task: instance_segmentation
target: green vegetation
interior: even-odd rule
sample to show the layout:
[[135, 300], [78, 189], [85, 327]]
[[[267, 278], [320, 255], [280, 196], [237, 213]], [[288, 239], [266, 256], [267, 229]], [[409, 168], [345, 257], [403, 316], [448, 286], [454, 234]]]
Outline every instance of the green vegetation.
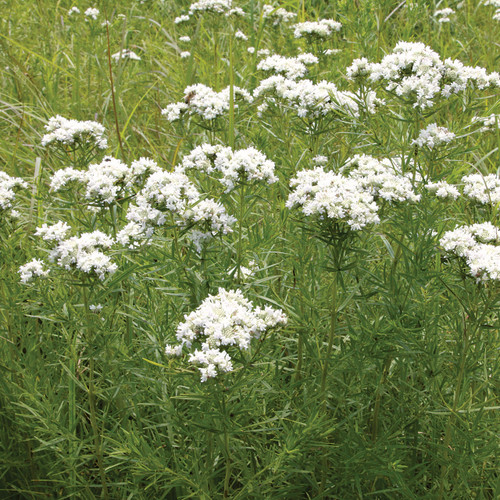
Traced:
[[[245, 15], [196, 11], [183, 23], [174, 19], [188, 12], [191, 0], [98, 1], [0, 0], [0, 170], [26, 181], [16, 188], [12, 208], [0, 177], [0, 498], [218, 499], [494, 499], [500, 497], [499, 452], [500, 308], [499, 236], [475, 236], [477, 245], [490, 256], [487, 266], [474, 246], [463, 251], [444, 244], [448, 230], [489, 222], [499, 228], [500, 185], [485, 187], [487, 175], [493, 184], [500, 173], [500, 84], [471, 78], [464, 89], [445, 97], [443, 87], [459, 80], [442, 65], [448, 57], [491, 74], [499, 68], [500, 21], [493, 18], [497, 7], [476, 1], [292, 0], [274, 3], [297, 16], [274, 25], [258, 0], [232, 1]], [[219, 290], [239, 290], [256, 307], [282, 310], [288, 321], [253, 331], [249, 349], [222, 346], [232, 357], [233, 370], [200, 380], [200, 367], [189, 362], [189, 344], [180, 358], [167, 355], [164, 348], [178, 345], [177, 326]], [[401, 42], [420, 42], [439, 55], [442, 78], [431, 104], [420, 106], [417, 93], [387, 89], [388, 82], [346, 71], [358, 57], [377, 64]], [[315, 168], [341, 175], [353, 182], [340, 189], [337, 200], [351, 189], [369, 197], [379, 220], [354, 227], [347, 216], [302, 209], [306, 199], [286, 203], [298, 188], [289, 184], [301, 171]], [[319, 57], [297, 81], [319, 86], [324, 81], [335, 83], [310, 107], [276, 88], [253, 92], [272, 72], [256, 68], [266, 53], [292, 57], [307, 52]], [[253, 147], [274, 163], [273, 178], [254, 180], [241, 159], [234, 176], [213, 163], [223, 146], [238, 151]], [[86, 132], [72, 142], [42, 141], [50, 118], [59, 115], [68, 119], [96, 121], [104, 126], [107, 147]], [[70, 237], [100, 230], [115, 241], [88, 250], [102, 267], [69, 258], [61, 246]], [[206, 119], [193, 111], [211, 100], [185, 88], [200, 83], [219, 93], [228, 88], [220, 113]], [[331, 19], [343, 25], [328, 36], [294, 37], [294, 23]], [[118, 241], [142, 197], [151, 217], [140, 226], [141, 238]], [[433, 122], [456, 135], [437, 146], [413, 142]], [[369, 155], [378, 169], [388, 169], [381, 182], [359, 180], [361, 159], [349, 163], [356, 155]], [[170, 187], [170, 173], [184, 164], [187, 169], [173, 203], [160, 198], [158, 185]], [[115, 180], [107, 199], [100, 178], [105, 154], [118, 159]], [[71, 227], [67, 236], [51, 241], [34, 232], [62, 221]], [[460, 197], [438, 197], [425, 186], [442, 180], [459, 188]], [[48, 276], [20, 278], [20, 266], [39, 258]], [[199, 160], [186, 167], [188, 153], [202, 144], [221, 147], [207, 153], [203, 169]], [[229, 217], [215, 229], [212, 212], [198, 215], [208, 198]], [[54, 174], [72, 166], [76, 173], [61, 189], [54, 189]], [[152, 158], [144, 172], [131, 173], [131, 164], [142, 158]], [[170, 121], [163, 109], [179, 102], [179, 119]], [[474, 187], [485, 198], [467, 191], [467, 175], [478, 174]], [[453, 7], [449, 22], [440, 22], [434, 11]], [[408, 187], [399, 199], [382, 192]], [[413, 76], [409, 65], [393, 81]], [[164, 184], [151, 182], [159, 166]], [[87, 8], [98, 8], [95, 20]]]

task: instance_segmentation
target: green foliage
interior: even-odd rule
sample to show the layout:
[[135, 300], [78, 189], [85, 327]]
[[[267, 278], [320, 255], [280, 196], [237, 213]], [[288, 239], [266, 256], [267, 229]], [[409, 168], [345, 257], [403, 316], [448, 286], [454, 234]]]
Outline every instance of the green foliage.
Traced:
[[[380, 223], [341, 240], [339, 227], [286, 208], [290, 179], [320, 154], [329, 157], [328, 169], [337, 170], [356, 153], [382, 158], [404, 157], [403, 167], [417, 174], [458, 183], [464, 174], [499, 171], [499, 133], [471, 133], [471, 118], [499, 112], [499, 90], [468, 91], [420, 112], [377, 86], [388, 105], [355, 121], [341, 114], [309, 122], [284, 106], [259, 116], [256, 104], [237, 103], [233, 86], [253, 91], [265, 74], [257, 69], [260, 48], [286, 56], [297, 55], [299, 48], [319, 54], [321, 49], [341, 49], [309, 68], [312, 81], [331, 80], [342, 90], [357, 90], [344, 71], [359, 56], [377, 62], [401, 40], [423, 42], [441, 55], [494, 71], [498, 66], [499, 22], [492, 19], [494, 9], [475, 2], [394, 1], [296, 0], [279, 3], [302, 21], [332, 18], [342, 23], [342, 30], [326, 42], [308, 45], [283, 24], [275, 26], [261, 17], [262, 2], [251, 0], [236, 2], [250, 15], [232, 20], [212, 14], [175, 25], [174, 18], [188, 11], [189, 0], [98, 1], [99, 19], [84, 18], [86, 3], [75, 3], [82, 13], [70, 16], [71, 1], [0, 1], [0, 161], [5, 172], [26, 179], [30, 188], [17, 192], [19, 218], [11, 220], [0, 208], [0, 498], [286, 499], [339, 498], [413, 499], [417, 498], [494, 499], [500, 495], [498, 464], [499, 301], [498, 282], [475, 283], [461, 260], [447, 257], [439, 247], [439, 238], [457, 225], [497, 220], [498, 208], [472, 204], [469, 200], [443, 201], [423, 190], [418, 204], [384, 204]], [[198, 253], [188, 236], [188, 229], [168, 223], [148, 247], [111, 251], [119, 270], [103, 281], [76, 271], [52, 270], [49, 277], [22, 286], [17, 269], [34, 257], [45, 258], [47, 250], [33, 232], [44, 223], [68, 222], [79, 233], [98, 229], [113, 235], [126, 224], [126, 212], [134, 197], [123, 199], [99, 214], [89, 211], [81, 188], [54, 193], [48, 188], [53, 172], [77, 164], [79, 157], [41, 146], [45, 122], [56, 114], [79, 120], [96, 120], [106, 127], [110, 145], [106, 152], [128, 163], [148, 156], [169, 172], [195, 147], [206, 142], [242, 149], [253, 145], [276, 163], [277, 184], [241, 184], [230, 194], [205, 175], [194, 176], [199, 189], [223, 203], [238, 220], [232, 234], [215, 237]], [[175, 342], [176, 325], [220, 287], [240, 290], [256, 304], [283, 308], [289, 324], [269, 332], [234, 359], [235, 371], [201, 382], [199, 372], [183, 360], [165, 356], [165, 344]], [[170, 103], [183, 100], [185, 87], [200, 82], [218, 91], [232, 87], [228, 115], [208, 121], [190, 117], [170, 124], [160, 111]], [[415, 148], [412, 143], [420, 129], [435, 121], [453, 131], [458, 139], [438, 152]], [[455, 8], [454, 22], [439, 24], [432, 13], [447, 6]], [[112, 61], [110, 55], [128, 47], [142, 59]], [[246, 280], [241, 270], [255, 261], [256, 272]], [[247, 42], [233, 36], [239, 28], [249, 37]], [[104, 307], [97, 314], [88, 308], [99, 303]], [[190, 44], [178, 39], [189, 34]]]

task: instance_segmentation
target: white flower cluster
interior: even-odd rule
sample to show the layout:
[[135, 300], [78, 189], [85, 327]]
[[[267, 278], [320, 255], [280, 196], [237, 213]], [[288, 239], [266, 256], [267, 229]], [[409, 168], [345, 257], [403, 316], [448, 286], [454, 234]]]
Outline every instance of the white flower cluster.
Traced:
[[232, 358], [224, 349], [228, 346], [234, 346], [241, 350], [249, 350], [253, 338], [259, 338], [267, 329], [286, 324], [288, 318], [281, 310], [268, 307], [262, 308], [253, 306], [252, 302], [245, 298], [240, 290], [226, 290], [219, 288], [217, 295], [209, 295], [197, 309], [184, 317], [184, 321], [178, 325], [176, 336], [180, 343], [176, 346], [167, 345], [165, 351], [167, 355], [181, 355], [184, 347], [191, 349], [194, 343], [201, 344], [201, 349], [197, 348], [189, 355], [189, 362], [199, 366], [202, 382], [214, 377], [221, 372], [228, 372], [233, 370]]
[[437, 18], [438, 23], [445, 23], [450, 22], [450, 16], [456, 13], [455, 12], [454, 10], [450, 8], [443, 8], [445, 9], [440, 9], [435, 11], [434, 13], [434, 17]]
[[190, 36], [181, 36], [180, 38], [179, 36], [179, 41], [182, 42], [187, 43], [191, 42], [191, 40]]
[[52, 143], [57, 143], [66, 145], [81, 144], [91, 144], [100, 149], [107, 149], [107, 141], [104, 137], [105, 129], [102, 125], [94, 121], [80, 121], [72, 119], [67, 119], [57, 114], [57, 116], [50, 118], [48, 124], [45, 126], [47, 134], [42, 137], [41, 145], [46, 146]]
[[472, 123], [480, 123], [482, 126], [479, 131], [484, 132], [493, 131], [496, 129], [500, 129], [500, 114], [492, 114], [486, 117], [479, 117], [477, 116], [472, 118]]
[[99, 15], [100, 11], [96, 8], [88, 8], [84, 13], [85, 16], [90, 18], [94, 20], [97, 20], [97, 18]]
[[445, 250], [465, 259], [469, 269], [469, 273], [479, 281], [500, 280], [500, 244], [500, 229], [489, 222], [479, 224], [474, 224], [470, 226], [464, 226], [451, 231], [446, 232], [441, 239], [440, 243]]
[[21, 283], [26, 284], [32, 281], [36, 277], [45, 277], [49, 275], [50, 270], [44, 269], [44, 262], [39, 259], [34, 259], [19, 268], [20, 279]]
[[290, 22], [296, 18], [296, 13], [290, 12], [281, 7], [277, 8], [273, 6], [268, 4], [264, 4], [262, 10], [262, 15], [263, 19], [270, 19], [275, 27], [282, 22]]
[[[264, 112], [270, 105], [278, 102], [276, 98], [283, 99], [288, 107], [295, 109], [299, 117], [313, 119], [324, 116], [331, 112], [337, 112], [349, 115], [351, 117], [360, 117], [360, 101], [354, 93], [347, 91], [340, 91], [333, 82], [323, 81], [316, 84], [309, 80], [303, 80], [295, 81], [276, 74], [262, 81], [253, 93], [255, 98], [262, 96], [265, 98], [264, 103], [259, 106], [259, 113]], [[369, 91], [366, 102], [368, 112], [375, 113], [376, 105], [383, 104], [376, 96], [374, 92]]]
[[322, 219], [326, 218], [345, 223], [353, 230], [359, 230], [370, 224], [379, 223], [377, 197], [390, 202], [395, 201], [399, 202], [406, 201], [416, 202], [421, 198], [413, 190], [409, 176], [401, 174], [398, 167], [394, 167], [388, 159], [379, 160], [367, 155], [356, 155], [343, 166], [339, 173], [325, 170], [319, 166], [311, 170], [302, 170], [290, 183], [291, 187], [296, 189], [290, 194], [286, 204], [287, 208], [301, 207], [304, 214], [310, 216], [318, 216]]
[[473, 174], [462, 177], [464, 184], [463, 194], [466, 196], [483, 204], [490, 204], [494, 206], [500, 202], [500, 177], [494, 174], [491, 174], [484, 176], [480, 174]]
[[187, 170], [195, 170], [202, 171], [208, 174], [217, 174], [219, 180], [228, 192], [235, 188], [238, 182], [266, 181], [269, 185], [279, 180], [274, 172], [275, 165], [273, 161], [269, 160], [262, 152], [252, 147], [241, 150], [234, 151], [229, 147], [225, 147], [218, 145], [203, 144], [197, 147], [184, 157], [181, 164], [177, 170], [184, 172]]
[[155, 228], [165, 225], [170, 214], [175, 223], [184, 226], [198, 223], [204, 231], [193, 231], [191, 237], [198, 251], [201, 249], [200, 243], [219, 233], [226, 234], [232, 232], [232, 226], [237, 219], [227, 214], [223, 206], [212, 200], [202, 200], [200, 194], [194, 185], [184, 173], [180, 171], [169, 172], [159, 171], [152, 174], [147, 180], [144, 187], [137, 196], [134, 204], [129, 206], [126, 217], [129, 222], [117, 235], [117, 240], [123, 245], [132, 248], [139, 246], [141, 241], [146, 240], [152, 236]]
[[455, 138], [455, 134], [451, 132], [445, 127], [439, 127], [436, 123], [432, 123], [426, 128], [421, 130], [416, 140], [412, 141], [412, 144], [422, 147], [426, 146], [430, 149], [441, 146], [450, 142]]
[[191, 16], [196, 14], [205, 12], [219, 14], [223, 14], [227, 17], [234, 15], [240, 16], [244, 16], [245, 12], [239, 7], [232, 7], [232, 0], [199, 0], [192, 3], [189, 8], [188, 14], [179, 16], [174, 19], [174, 23], [178, 24], [189, 21]]
[[323, 19], [316, 22], [311, 22], [309, 21], [300, 23], [293, 25], [295, 38], [300, 38], [305, 36], [310, 37], [314, 37], [324, 39], [330, 37], [335, 32], [339, 32], [343, 24], [330, 19]]
[[[197, 84], [186, 87], [184, 101], [170, 104], [160, 112], [171, 122], [180, 119], [182, 114], [194, 115], [196, 114], [207, 120], [211, 120], [228, 112], [230, 105], [230, 87], [227, 87], [220, 92], [216, 92], [209, 87], [202, 84]], [[253, 98], [247, 91], [236, 86], [233, 87], [235, 100], [239, 97], [248, 102], [252, 102]], [[235, 101], [235, 108], [238, 106]]]
[[[104, 254], [101, 249], [110, 249], [115, 242], [113, 238], [100, 231], [96, 231], [66, 238], [70, 228], [64, 223], [60, 222], [53, 226], [44, 225], [37, 229], [37, 234], [47, 241], [54, 241], [57, 245], [49, 252], [49, 260], [68, 270], [75, 269], [88, 274], [93, 274], [102, 280], [116, 271], [117, 265], [111, 261], [110, 257]], [[35, 259], [25, 265], [20, 267], [21, 281], [26, 284], [36, 276], [46, 276], [49, 271], [43, 271], [43, 261]]]
[[400, 163], [398, 159], [393, 160], [394, 164], [388, 159], [379, 160], [371, 156], [362, 154], [363, 155], [356, 155], [351, 159], [347, 161], [340, 171], [342, 173], [347, 173], [352, 178], [360, 182], [362, 189], [368, 192], [375, 198], [381, 198], [390, 202], [396, 201], [401, 202], [405, 201], [416, 202], [420, 201], [420, 196], [414, 192], [411, 181], [412, 173], [403, 175], [400, 170]]
[[151, 159], [142, 158], [135, 161], [129, 166], [110, 156], [106, 156], [100, 164], [90, 164], [85, 172], [70, 167], [56, 171], [51, 180], [50, 189], [55, 192], [65, 187], [68, 182], [76, 181], [86, 185], [85, 198], [99, 207], [113, 203], [121, 196], [133, 193], [135, 187], [141, 184], [149, 174], [160, 171], [160, 167]]
[[494, 14], [493, 15], [493, 20], [500, 21], [500, 0], [485, 0], [483, 4], [484, 6], [490, 5], [496, 8], [496, 10]]
[[436, 182], [430, 182], [426, 184], [425, 188], [439, 198], [450, 198], [457, 199], [460, 195], [460, 193], [456, 186], [450, 184], [443, 180]]
[[74, 14], [80, 14], [80, 11], [78, 7], [74, 6], [68, 10], [68, 16], [70, 16]]
[[237, 39], [243, 40], [244, 41], [248, 41], [248, 37], [240, 30], [238, 30], [234, 33], [234, 37]]
[[111, 58], [118, 62], [121, 59], [127, 59], [140, 61], [142, 59], [136, 53], [128, 49], [124, 49], [112, 55], [111, 54]]
[[279, 74], [284, 74], [286, 78], [294, 80], [303, 77], [307, 71], [306, 65], [317, 64], [319, 61], [317, 57], [309, 53], [305, 53], [294, 57], [286, 57], [278, 55], [273, 55], [261, 60], [257, 66], [257, 70], [272, 71]]
[[466, 66], [458, 60], [446, 59], [443, 63], [438, 54], [422, 43], [398, 42], [392, 53], [385, 56], [380, 63], [370, 63], [364, 58], [355, 60], [347, 70], [347, 75], [351, 78], [368, 76], [369, 80], [373, 82], [383, 81], [387, 82], [386, 89], [399, 96], [413, 101], [415, 107], [427, 108], [433, 105], [433, 99], [440, 95], [445, 98], [465, 90], [469, 84], [475, 84], [480, 90], [493, 86], [500, 87], [500, 75], [496, 72], [488, 74], [484, 68]]
[[324, 171], [322, 167], [317, 167], [311, 170], [305, 170], [298, 172], [296, 177], [291, 180], [290, 184], [294, 191], [290, 194], [286, 204], [287, 208], [301, 207], [304, 214], [308, 216], [318, 216], [322, 219], [324, 218], [333, 219], [338, 222], [345, 222], [354, 230], [359, 230], [367, 225], [379, 222], [379, 217], [377, 213], [378, 207], [372, 195], [364, 190], [359, 180], [329, 171]]
[[26, 182], [22, 179], [17, 177], [11, 177], [6, 173], [0, 170], [0, 209], [5, 210], [12, 207], [12, 203], [15, 198], [15, 193], [14, 188], [18, 187], [23, 188], [27, 188], [28, 186]]

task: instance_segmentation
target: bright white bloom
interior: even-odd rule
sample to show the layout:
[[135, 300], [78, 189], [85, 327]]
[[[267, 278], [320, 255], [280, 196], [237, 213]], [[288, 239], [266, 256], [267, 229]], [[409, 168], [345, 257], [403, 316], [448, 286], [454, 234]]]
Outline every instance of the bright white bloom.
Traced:
[[182, 51], [180, 54], [181, 59], [189, 58], [191, 55], [192, 54], [188, 51]]
[[311, 170], [303, 170], [298, 172], [295, 178], [291, 180], [290, 185], [294, 189], [290, 195], [286, 204], [288, 208], [300, 207], [303, 213], [308, 216], [316, 216], [322, 219], [332, 219], [338, 222], [345, 222], [354, 230], [359, 230], [367, 225], [379, 222], [378, 207], [374, 200], [374, 196], [365, 190], [359, 180], [351, 178], [329, 171], [324, 171], [322, 167], [317, 167]]
[[37, 236], [41, 236], [43, 240], [48, 241], [54, 241], [59, 242], [65, 239], [72, 228], [66, 222], [60, 221], [53, 225], [48, 225], [44, 223], [42, 226], [37, 228], [35, 234]]
[[104, 280], [106, 276], [115, 272], [118, 266], [111, 261], [110, 257], [104, 254], [100, 249], [109, 249], [115, 242], [113, 238], [100, 231], [95, 231], [91, 233], [83, 233], [79, 236], [74, 236], [62, 241], [58, 242], [57, 246], [53, 248], [49, 255], [49, 260], [68, 270], [75, 269], [79, 270], [88, 274], [95, 274], [100, 280]]
[[100, 11], [96, 8], [88, 8], [84, 13], [85, 16], [93, 19], [96, 20], [99, 15]]
[[56, 171], [51, 180], [50, 191], [57, 191], [65, 187], [68, 182], [75, 181], [82, 183], [86, 186], [85, 198], [95, 205], [101, 206], [113, 203], [119, 198], [135, 192], [135, 187], [143, 183], [147, 175], [161, 170], [153, 160], [144, 158], [134, 161], [130, 167], [120, 161], [110, 156], [106, 156], [100, 164], [89, 164], [87, 171], [80, 171], [70, 167]]
[[324, 51], [324, 55], [328, 56], [333, 55], [339, 54], [339, 53], [343, 51], [340, 49], [328, 49]]
[[469, 268], [469, 272], [477, 281], [500, 280], [500, 244], [500, 229], [488, 222], [480, 224], [474, 224], [470, 226], [459, 227], [452, 231], [446, 232], [440, 240], [442, 247], [448, 252], [453, 253], [459, 257], [464, 258]]
[[362, 78], [370, 75], [371, 69], [371, 63], [369, 63], [368, 59], [364, 57], [353, 60], [352, 64], [346, 70], [346, 74], [349, 79]]
[[23, 188], [27, 188], [28, 184], [23, 180], [21, 178], [9, 176], [6, 172], [0, 171], [0, 209], [5, 210], [12, 207], [12, 203], [15, 198], [15, 193], [14, 188], [18, 187]]
[[416, 202], [420, 201], [420, 196], [414, 192], [411, 181], [412, 175], [411, 173], [403, 175], [400, 170], [400, 164], [398, 160], [394, 160], [394, 164], [388, 159], [379, 160], [368, 155], [356, 155], [351, 159], [347, 161], [340, 171], [341, 173], [348, 172], [350, 177], [359, 181], [363, 189], [370, 193], [375, 198], [379, 197], [390, 202], [396, 201], [401, 202], [405, 201]]
[[245, 12], [242, 8], [238, 7], [234, 7], [225, 13], [226, 18], [227, 17], [234, 16], [238, 16], [243, 17], [245, 16]]
[[500, 21], [500, 9], [496, 10], [492, 18], [493, 20]]
[[233, 231], [231, 227], [237, 219], [227, 214], [223, 206], [213, 200], [208, 199], [202, 200], [199, 192], [183, 172], [177, 170], [173, 172], [159, 171], [149, 176], [144, 187], [137, 196], [134, 203], [129, 206], [126, 217], [129, 222], [117, 235], [117, 239], [122, 245], [134, 248], [151, 238], [156, 227], [162, 227], [169, 219], [181, 226], [190, 226], [194, 224], [202, 229], [193, 231], [189, 234], [199, 252], [201, 248], [201, 243], [210, 239], [218, 233], [227, 234]]
[[500, 8], [500, 0], [484, 0], [483, 5], [487, 6], [490, 5], [494, 6], [496, 8]]
[[333, 20], [329, 19], [323, 19], [317, 22], [305, 22], [296, 24], [292, 26], [294, 29], [294, 38], [300, 38], [306, 36], [311, 37], [315, 37], [323, 39], [330, 37], [334, 32], [340, 31], [342, 24]]
[[278, 55], [272, 55], [260, 61], [257, 66], [257, 70], [272, 71], [279, 74], [284, 74], [286, 78], [295, 80], [295, 79], [303, 77], [307, 71], [306, 65], [317, 64], [319, 60], [312, 54], [308, 53], [306, 54], [302, 54], [296, 57], [286, 57]]
[[[184, 113], [191, 115], [196, 114], [207, 120], [211, 120], [225, 114], [229, 111], [230, 104], [229, 100], [230, 96], [230, 87], [227, 87], [220, 92], [216, 92], [212, 89], [202, 84], [197, 84], [186, 87], [184, 102], [180, 102], [167, 105], [162, 111], [162, 115], [166, 116], [169, 121], [173, 121], [177, 119]], [[252, 102], [252, 97], [247, 91], [236, 86], [233, 87], [235, 100], [239, 97], [248, 102]], [[235, 109], [238, 106], [235, 101]]]
[[71, 119], [67, 119], [57, 114], [57, 116], [50, 118], [48, 123], [45, 127], [47, 134], [42, 137], [41, 145], [46, 146], [53, 143], [57, 143], [66, 145], [81, 144], [93, 144], [100, 149], [107, 149], [107, 141], [104, 137], [105, 129], [102, 125], [94, 121], [79, 121]]
[[460, 193], [456, 186], [450, 184], [445, 181], [439, 181], [437, 182], [430, 182], [426, 184], [426, 189], [433, 193], [439, 198], [450, 198], [457, 199], [460, 195]]
[[179, 39], [179, 41], [186, 43], [190, 42], [191, 40], [192, 39], [188, 36], [181, 36]]
[[178, 24], [189, 21], [190, 17], [189, 15], [182, 15], [180, 16], [179, 16], [174, 19], [174, 23], [177, 24]]
[[492, 114], [486, 117], [481, 117], [477, 116], [472, 118], [472, 123], [478, 123], [483, 124], [479, 131], [484, 132], [493, 131], [496, 129], [500, 129], [500, 114]]
[[265, 49], [260, 49], [257, 51], [257, 55], [260, 57], [266, 57], [270, 55], [270, 51], [271, 50], [263, 48]]
[[443, 8], [445, 9], [436, 10], [434, 13], [434, 17], [436, 17], [439, 23], [443, 23], [450, 22], [450, 16], [454, 14], [455, 12], [453, 9], [449, 8]]
[[121, 59], [127, 59], [140, 61], [142, 59], [136, 53], [128, 49], [124, 49], [112, 55], [111, 54], [111, 58], [118, 62]]
[[327, 164], [328, 160], [329, 159], [325, 156], [321, 155], [316, 155], [312, 160], [313, 163], [318, 166], [323, 166]]
[[233, 370], [232, 360], [225, 348], [232, 345], [241, 350], [249, 350], [252, 339], [259, 338], [267, 329], [286, 324], [288, 318], [281, 310], [268, 307], [262, 308], [253, 306], [252, 302], [245, 298], [240, 290], [226, 290], [219, 288], [218, 294], [214, 296], [208, 296], [197, 309], [184, 317], [184, 322], [178, 325], [176, 336], [180, 344], [176, 346], [167, 345], [165, 351], [167, 355], [180, 355], [184, 346], [191, 350], [194, 344], [201, 344], [201, 349], [197, 348], [189, 355], [189, 362], [199, 366], [202, 382], [215, 376], [220, 372], [227, 372]]
[[445, 98], [463, 91], [470, 85], [475, 85], [479, 90], [494, 86], [500, 87], [500, 75], [496, 73], [488, 74], [484, 68], [466, 66], [458, 60], [447, 59], [443, 63], [438, 54], [422, 43], [398, 42], [392, 53], [385, 56], [380, 63], [368, 63], [364, 58], [355, 60], [351, 66], [346, 71], [350, 78], [366, 76], [373, 82], [385, 81], [387, 90], [413, 102], [414, 107], [426, 108], [434, 104], [433, 99], [440, 95]]
[[262, 15], [263, 19], [268, 19], [272, 21], [274, 27], [282, 22], [290, 22], [296, 18], [296, 13], [291, 12], [287, 11], [283, 8], [277, 8], [273, 6], [268, 4], [264, 4], [262, 10]]
[[189, 9], [189, 14], [191, 15], [197, 12], [225, 13], [231, 9], [232, 5], [232, 0], [199, 0], [192, 3]]
[[246, 41], [248, 40], [248, 37], [240, 30], [239, 30], [235, 32], [234, 36], [236, 39], [240, 39]]
[[439, 127], [436, 123], [432, 123], [426, 128], [421, 130], [416, 140], [412, 141], [412, 144], [422, 147], [426, 146], [430, 149], [441, 146], [450, 142], [455, 138], [455, 134], [451, 132], [444, 127]]
[[[299, 117], [313, 119], [319, 118], [333, 112], [345, 114], [352, 118], [357, 118], [360, 114], [360, 101], [356, 95], [351, 92], [338, 90], [334, 82], [322, 81], [316, 84], [309, 80], [301, 80], [297, 81], [286, 78], [277, 74], [262, 81], [253, 93], [255, 98], [262, 96], [266, 99], [259, 110], [263, 111], [271, 104], [279, 103], [276, 98], [282, 99], [288, 107], [293, 108]], [[375, 105], [383, 103], [376, 96], [374, 92], [369, 92], [372, 105], [366, 110], [371, 113], [375, 111]]]
[[253, 54], [255, 53], [255, 48], [253, 47], [248, 47], [247, 50], [248, 53]]
[[102, 304], [93, 304], [89, 305], [89, 310], [90, 310], [97, 313], [101, 311], [103, 308]]
[[466, 196], [483, 204], [490, 204], [494, 206], [500, 202], [500, 179], [496, 174], [491, 174], [484, 176], [480, 174], [473, 174], [462, 177], [464, 184], [463, 194]]
[[49, 275], [49, 270], [44, 270], [44, 261], [37, 259], [33, 259], [33, 260], [20, 267], [19, 270], [21, 283], [26, 284], [32, 281], [36, 277], [45, 277]]
[[184, 157], [182, 162], [178, 169], [179, 171], [194, 170], [202, 171], [208, 174], [216, 174], [220, 181], [226, 188], [226, 193], [235, 188], [238, 182], [264, 181], [271, 184], [277, 181], [278, 179], [274, 172], [275, 166], [274, 162], [268, 159], [263, 153], [252, 147], [242, 150], [234, 151], [230, 148], [217, 145], [204, 144], [191, 151], [188, 155]]
[[68, 14], [70, 16], [74, 14], [80, 14], [80, 11], [77, 6], [73, 6], [73, 7], [69, 9]]

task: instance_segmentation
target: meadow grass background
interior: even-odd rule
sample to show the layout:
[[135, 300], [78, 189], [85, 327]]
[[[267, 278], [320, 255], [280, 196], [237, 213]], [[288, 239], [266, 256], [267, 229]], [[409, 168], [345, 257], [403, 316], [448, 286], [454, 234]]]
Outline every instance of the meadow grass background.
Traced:
[[[466, 172], [496, 173], [499, 166], [498, 134], [468, 134], [472, 116], [499, 113], [498, 91], [471, 93], [442, 102], [417, 117], [412, 107], [392, 101], [388, 108], [355, 124], [334, 119], [317, 135], [306, 133], [305, 125], [286, 109], [260, 119], [254, 105], [238, 107], [233, 120], [220, 119], [209, 131], [194, 123], [170, 124], [160, 112], [169, 103], [182, 100], [185, 86], [200, 82], [219, 90], [229, 84], [232, 58], [235, 85], [252, 90], [265, 75], [255, 69], [259, 58], [247, 51], [248, 46], [294, 56], [299, 48], [315, 53], [319, 48], [294, 39], [292, 29], [262, 22], [259, 1], [237, 2], [249, 15], [236, 23], [250, 41], [232, 40], [227, 22], [212, 16], [177, 25], [173, 18], [186, 12], [190, 1], [77, 2], [40, 0], [0, 0], [0, 162], [4, 171], [28, 180], [30, 188], [19, 193], [20, 219], [2, 218], [0, 289], [0, 498], [266, 498], [495, 499], [500, 493], [498, 466], [499, 402], [498, 285], [479, 285], [454, 263], [443, 259], [435, 236], [458, 225], [497, 219], [496, 208], [472, 207], [466, 201], [444, 202], [426, 194], [418, 204], [384, 208], [383, 223], [353, 236], [341, 271], [335, 268], [335, 243], [313, 223], [285, 207], [291, 177], [317, 154], [326, 155], [334, 169], [358, 152], [383, 158], [413, 153], [412, 141], [421, 127], [435, 121], [462, 136], [440, 156], [414, 157], [426, 169], [457, 183]], [[242, 148], [254, 145], [276, 163], [279, 185], [247, 187], [243, 205], [236, 192], [223, 199], [242, 224], [236, 234], [214, 240], [200, 259], [182, 232], [178, 234], [180, 251], [168, 231], [143, 252], [117, 251], [118, 271], [104, 282], [83, 280], [64, 274], [26, 286], [19, 283], [18, 266], [44, 253], [33, 233], [38, 225], [65, 220], [84, 231], [96, 225], [76, 195], [64, 198], [47, 190], [51, 174], [71, 163], [40, 144], [47, 120], [56, 114], [80, 120], [97, 120], [108, 129], [109, 153], [128, 163], [145, 155], [169, 171], [193, 147], [209, 141]], [[441, 55], [498, 71], [500, 23], [492, 19], [493, 8], [475, 2], [391, 1], [341, 1], [297, 0], [280, 3], [302, 21], [329, 17], [342, 23], [341, 31], [323, 46], [341, 50], [311, 69], [312, 78], [334, 81], [340, 89], [354, 89], [344, 71], [357, 56], [377, 62], [401, 40], [423, 42]], [[201, 384], [198, 372], [179, 360], [164, 357], [165, 343], [174, 341], [176, 325], [218, 287], [239, 288], [254, 302], [282, 308], [289, 317], [288, 325], [269, 334], [233, 372]], [[134, 50], [142, 60], [112, 62], [113, 100], [108, 56], [123, 48]], [[243, 265], [254, 259], [258, 270], [244, 283], [233, 270], [241, 257]], [[452, 23], [440, 25], [432, 16], [436, 8], [455, 7]], [[328, 349], [333, 299], [337, 312], [334, 345]], [[94, 5], [101, 11], [97, 21], [85, 20], [83, 10]], [[86, 313], [86, 303], [104, 304], [100, 315]], [[81, 15], [67, 16], [73, 4], [81, 8]], [[124, 211], [118, 210], [114, 222], [124, 223]], [[104, 220], [101, 228], [112, 232], [112, 222]], [[190, 58], [179, 57], [183, 50], [191, 50]], [[192, 43], [178, 41], [189, 34]]]

